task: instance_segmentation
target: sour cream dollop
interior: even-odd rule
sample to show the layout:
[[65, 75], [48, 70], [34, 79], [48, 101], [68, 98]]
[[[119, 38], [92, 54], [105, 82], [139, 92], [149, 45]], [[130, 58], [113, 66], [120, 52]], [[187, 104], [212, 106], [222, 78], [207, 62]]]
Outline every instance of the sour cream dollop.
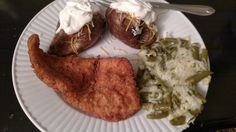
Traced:
[[141, 2], [137, 0], [120, 0], [119, 2], [115, 2], [110, 5], [110, 8], [119, 10], [119, 11], [128, 13], [132, 14], [138, 19], [142, 20], [148, 25], [156, 21], [157, 17], [155, 12], [153, 11], [151, 3]]
[[57, 33], [62, 29], [64, 30], [66, 34], [70, 35], [75, 33], [79, 31], [83, 26], [91, 21], [95, 12], [99, 12], [100, 10], [98, 6], [86, 0], [71, 0], [67, 2], [65, 7], [64, 8], [59, 14], [59, 19], [60, 25], [56, 32]]

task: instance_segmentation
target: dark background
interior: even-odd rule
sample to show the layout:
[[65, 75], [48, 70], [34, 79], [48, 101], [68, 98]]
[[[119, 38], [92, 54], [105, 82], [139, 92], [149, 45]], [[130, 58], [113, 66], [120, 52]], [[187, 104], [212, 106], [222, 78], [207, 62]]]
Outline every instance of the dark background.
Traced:
[[[197, 16], [186, 14], [186, 15], [199, 31], [208, 49], [211, 63], [211, 68], [214, 73], [207, 96], [207, 102], [204, 109], [195, 122], [195, 125], [191, 126], [189, 130], [197, 130], [201, 129], [208, 130], [214, 130], [233, 127], [236, 127], [236, 0], [169, 0], [170, 3], [206, 4], [216, 8], [216, 12], [213, 16], [203, 17]], [[28, 119], [22, 110], [15, 96], [11, 75], [11, 63], [15, 46], [20, 35], [24, 28], [34, 15], [53, 0], [0, 0], [0, 99], [1, 103], [0, 114], [0, 132], [28, 132], [39, 131]]]

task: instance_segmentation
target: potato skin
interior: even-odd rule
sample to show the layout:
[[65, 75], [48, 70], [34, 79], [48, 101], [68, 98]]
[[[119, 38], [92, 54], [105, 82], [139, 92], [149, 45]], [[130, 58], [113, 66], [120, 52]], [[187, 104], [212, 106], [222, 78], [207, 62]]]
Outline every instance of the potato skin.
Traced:
[[110, 32], [117, 38], [124, 43], [131, 47], [139, 49], [142, 45], [149, 45], [156, 41], [157, 35], [156, 31], [154, 35], [152, 31], [151, 31], [145, 23], [143, 26], [142, 33], [138, 35], [134, 36], [131, 29], [135, 27], [131, 25], [128, 29], [129, 30], [125, 31], [127, 26], [128, 26], [130, 20], [126, 18], [130, 18], [130, 15], [126, 13], [117, 11], [117, 10], [110, 8], [109, 7], [106, 11], [106, 15], [107, 23], [109, 27]]
[[[58, 33], [57, 33], [53, 39], [48, 52], [50, 54], [54, 54], [58, 56], [65, 56], [71, 54], [75, 54], [75, 50], [79, 53], [89, 48], [95, 44], [101, 37], [101, 36], [105, 30], [105, 28], [106, 24], [104, 19], [101, 14], [97, 13], [93, 15], [93, 20], [94, 28], [90, 23], [89, 25], [91, 32], [91, 39], [89, 39], [89, 31], [87, 25], [84, 25], [81, 30], [80, 28], [79, 34], [81, 34], [78, 37], [78, 33], [72, 34], [73, 35], [68, 35], [62, 30]], [[71, 45], [72, 39], [76, 40], [73, 43], [74, 47], [76, 47], [74, 50]]]

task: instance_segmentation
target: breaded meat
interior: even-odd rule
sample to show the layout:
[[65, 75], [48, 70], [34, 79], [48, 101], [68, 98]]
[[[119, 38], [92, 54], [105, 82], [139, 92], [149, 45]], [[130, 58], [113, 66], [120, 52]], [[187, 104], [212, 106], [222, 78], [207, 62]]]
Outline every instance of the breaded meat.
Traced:
[[127, 59], [123, 58], [109, 57], [111, 58], [83, 58], [73, 55], [63, 57], [59, 57], [45, 53], [39, 47], [39, 37], [36, 35], [31, 35], [28, 40], [28, 51], [31, 63], [37, 76], [46, 84], [50, 87], [54, 88], [63, 98], [66, 102], [83, 112], [89, 115], [109, 121], [117, 121], [125, 119], [131, 116], [135, 113], [140, 109], [140, 101], [134, 75], [134, 72], [131, 65]]

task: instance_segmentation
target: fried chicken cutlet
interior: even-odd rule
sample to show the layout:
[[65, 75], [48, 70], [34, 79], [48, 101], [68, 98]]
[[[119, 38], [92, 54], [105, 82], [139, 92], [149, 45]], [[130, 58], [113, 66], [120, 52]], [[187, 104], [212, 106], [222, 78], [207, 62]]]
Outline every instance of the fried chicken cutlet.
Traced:
[[62, 96], [65, 101], [74, 107], [89, 115], [109, 121], [117, 121], [125, 119], [131, 116], [135, 113], [140, 109], [140, 101], [132, 67], [128, 60], [124, 58], [118, 58], [114, 57], [106, 58], [83, 58], [73, 55], [63, 57], [59, 57], [45, 53], [39, 47], [39, 39], [38, 35], [31, 35], [28, 40], [28, 52], [34, 71], [38, 77], [46, 84], [54, 89]]

